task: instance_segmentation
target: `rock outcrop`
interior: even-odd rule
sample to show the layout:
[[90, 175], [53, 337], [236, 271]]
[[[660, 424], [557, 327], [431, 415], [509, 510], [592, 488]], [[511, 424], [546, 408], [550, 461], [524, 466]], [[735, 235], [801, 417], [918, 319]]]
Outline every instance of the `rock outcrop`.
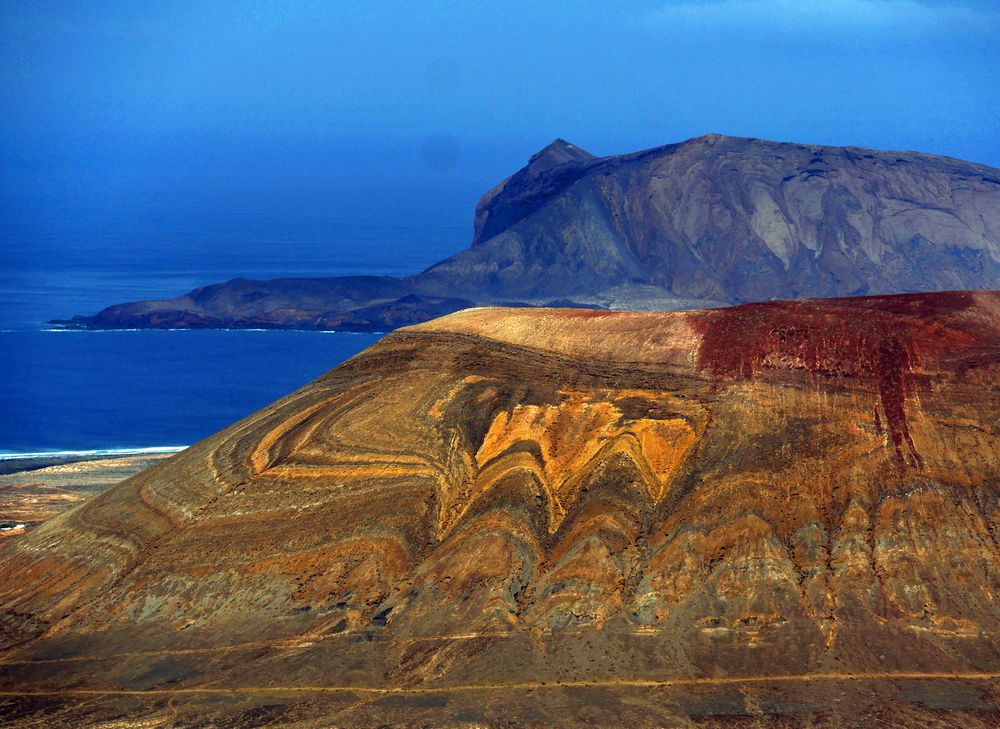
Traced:
[[414, 276], [315, 279], [237, 280], [202, 288], [168, 301], [148, 301], [112, 306], [93, 316], [80, 316], [60, 324], [72, 327], [278, 327], [384, 331], [474, 305], [548, 306], [554, 300], [615, 310], [672, 310], [787, 298], [862, 295], [935, 290], [1000, 288], [1000, 169], [932, 155], [804, 145], [710, 135], [638, 153], [600, 159], [560, 139], [531, 158], [527, 166], [486, 194], [477, 206], [472, 247]]
[[288, 397], [0, 547], [0, 718], [79, 726], [113, 720], [235, 726], [519, 725], [698, 726], [994, 726], [1000, 717], [1000, 292], [945, 293], [753, 304], [727, 309], [653, 314], [563, 310], [473, 309], [399, 331]]

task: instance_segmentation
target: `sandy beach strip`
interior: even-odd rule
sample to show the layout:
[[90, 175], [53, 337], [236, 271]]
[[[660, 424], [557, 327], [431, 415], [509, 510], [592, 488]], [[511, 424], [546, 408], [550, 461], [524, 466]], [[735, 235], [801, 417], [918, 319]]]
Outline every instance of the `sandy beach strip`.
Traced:
[[68, 509], [173, 455], [176, 450], [172, 449], [148, 449], [119, 452], [76, 452], [26, 454], [13, 457], [0, 455], [0, 538], [15, 537]]

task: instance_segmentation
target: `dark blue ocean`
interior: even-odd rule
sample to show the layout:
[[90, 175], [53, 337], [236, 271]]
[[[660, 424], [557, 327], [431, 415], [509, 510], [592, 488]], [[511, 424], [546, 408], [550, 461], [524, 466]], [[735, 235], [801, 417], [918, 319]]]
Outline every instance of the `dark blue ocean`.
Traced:
[[319, 376], [379, 340], [379, 334], [255, 331], [53, 331], [45, 322], [128, 300], [178, 295], [200, 285], [242, 276], [257, 278], [359, 274], [409, 274], [469, 245], [474, 194], [464, 190], [381, 190], [374, 188], [324, 200], [257, 199], [220, 205], [184, 197], [163, 201], [131, 201], [123, 211], [104, 201], [89, 208], [76, 202], [63, 211], [35, 210], [23, 200], [3, 205], [0, 223], [0, 454], [185, 446], [199, 440]]

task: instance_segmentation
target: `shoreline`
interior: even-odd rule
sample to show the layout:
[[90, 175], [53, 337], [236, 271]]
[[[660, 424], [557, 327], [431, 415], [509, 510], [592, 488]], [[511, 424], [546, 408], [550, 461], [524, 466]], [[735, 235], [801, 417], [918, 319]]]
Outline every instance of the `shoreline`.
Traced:
[[104, 451], [99, 455], [52, 455], [38, 455], [0, 461], [0, 540], [19, 536], [42, 523], [129, 478], [173, 456], [176, 446], [169, 449], [159, 448], [152, 452], [148, 449], [121, 449], [117, 452]]
[[160, 458], [170, 456], [183, 450], [188, 446], [157, 446], [159, 447], [49, 451], [10, 453], [0, 453], [0, 475], [6, 475], [77, 463], [105, 461], [124, 459]]
[[386, 335], [395, 330], [380, 329], [360, 329], [348, 330], [326, 329], [314, 329], [275, 327], [266, 328], [244, 327], [110, 327], [103, 328], [97, 327], [48, 327], [47, 328], [16, 330], [0, 330], [4, 332], [36, 331], [53, 333], [76, 332], [106, 333], [113, 332], [143, 332], [148, 331], [171, 332], [192, 332], [201, 331], [230, 332], [280, 332], [322, 334], [340, 334], [363, 335], [379, 334]]

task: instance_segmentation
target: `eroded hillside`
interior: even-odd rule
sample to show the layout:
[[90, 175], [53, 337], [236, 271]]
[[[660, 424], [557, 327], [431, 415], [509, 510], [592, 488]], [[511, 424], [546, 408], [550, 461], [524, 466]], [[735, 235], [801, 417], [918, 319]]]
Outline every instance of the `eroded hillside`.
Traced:
[[53, 723], [87, 724], [115, 717], [309, 725], [448, 724], [749, 725], [771, 719], [816, 726], [993, 725], [1000, 672], [1000, 551], [1000, 293], [952, 293], [772, 303], [694, 312], [627, 314], [573, 310], [473, 309], [396, 333], [313, 383], [180, 454], [0, 548], [4, 697], [0, 717], [45, 716]]

